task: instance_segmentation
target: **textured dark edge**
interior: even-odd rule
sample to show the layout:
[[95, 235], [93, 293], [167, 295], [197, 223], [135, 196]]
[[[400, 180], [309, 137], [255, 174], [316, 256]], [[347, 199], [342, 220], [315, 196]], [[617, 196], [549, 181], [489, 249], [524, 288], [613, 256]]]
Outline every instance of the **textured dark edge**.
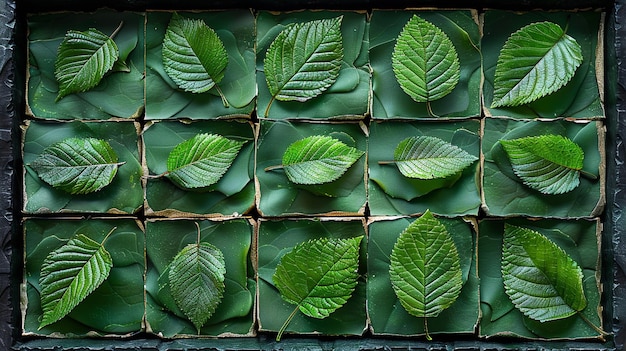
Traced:
[[[408, 2], [403, 0], [369, 1], [348, 0], [341, 2], [332, 2], [327, 0], [286, 2], [277, 0], [263, 0], [252, 2], [247, 0], [189, 1], [174, 4], [172, 0], [113, 0], [97, 2], [70, 0], [20, 0], [16, 10], [16, 0], [0, 0], [0, 272], [0, 351], [12, 349], [21, 350], [143, 350], [147, 351], [168, 350], [254, 350], [262, 349], [369, 350], [541, 350], [549, 349], [572, 350], [623, 350], [626, 340], [626, 216], [622, 210], [626, 203], [626, 0], [608, 1], [571, 0], [551, 1], [534, 1], [485, 0], [472, 2], [471, 7], [512, 8], [519, 10], [539, 9], [607, 8], [606, 63], [607, 147], [607, 188], [615, 190], [607, 194], [606, 233], [603, 243], [605, 298], [604, 304], [606, 312], [605, 328], [613, 331], [615, 337], [604, 344], [589, 342], [529, 342], [497, 340], [450, 340], [427, 343], [403, 339], [317, 338], [288, 338], [277, 344], [270, 336], [262, 335], [257, 338], [210, 340], [185, 340], [169, 341], [143, 335], [129, 340], [56, 340], [52, 339], [22, 340], [19, 335], [19, 282], [21, 278], [21, 268], [11, 271], [11, 267], [19, 267], [22, 259], [20, 249], [11, 254], [11, 248], [23, 246], [19, 232], [21, 191], [15, 170], [20, 169], [19, 144], [19, 123], [22, 109], [24, 78], [20, 72], [25, 72], [26, 50], [14, 44], [24, 42], [25, 27], [19, 13], [61, 10], [93, 10], [104, 5], [121, 10], [139, 10], [147, 8], [227, 8], [248, 7], [283, 10], [306, 8], [328, 8], [339, 7], [343, 9], [404, 8]], [[423, 1], [410, 3], [411, 7], [435, 6], [440, 7], [468, 7], [467, 1]]]

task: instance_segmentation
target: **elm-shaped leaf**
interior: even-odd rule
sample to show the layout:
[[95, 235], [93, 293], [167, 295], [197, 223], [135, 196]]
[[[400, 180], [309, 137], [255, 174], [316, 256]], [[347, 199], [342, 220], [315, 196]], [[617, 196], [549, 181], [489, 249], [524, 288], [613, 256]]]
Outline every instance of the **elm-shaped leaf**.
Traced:
[[560, 194], [568, 192], [576, 188], [580, 182], [580, 172], [583, 166], [584, 153], [582, 148], [568, 138], [558, 135], [541, 135], [509, 140], [499, 140], [509, 158], [515, 174], [521, 178], [526, 185], [545, 194]]
[[460, 65], [456, 49], [446, 34], [433, 24], [414, 15], [405, 26], [398, 37], [392, 55], [392, 68], [397, 80], [404, 92], [417, 102], [423, 103], [439, 99], [450, 93], [458, 83], [460, 76]]
[[177, 145], [170, 153], [167, 160], [167, 171], [165, 175], [177, 185], [183, 189], [200, 189], [208, 187], [219, 181], [229, 168], [237, 156], [241, 148], [245, 142], [241, 141], [232, 140], [216, 134], [203, 134], [196, 135], [196, 136]]
[[98, 85], [105, 74], [111, 70], [119, 57], [119, 51], [117, 46], [111, 38], [96, 29], [92, 28], [83, 32], [71, 30], [67, 32], [63, 40], [58, 49], [54, 73], [59, 86], [57, 101], [69, 94], [81, 92], [84, 92]]
[[508, 39], [501, 50], [497, 62], [494, 80], [494, 94], [491, 108], [517, 106], [527, 104], [558, 90], [570, 81], [583, 60], [582, 49], [575, 39], [565, 33], [559, 25], [551, 22], [541, 22], [528, 25], [513, 33]]
[[40, 178], [47, 183], [71, 194], [85, 194], [95, 192], [110, 184], [116, 174], [119, 164], [117, 155], [108, 142], [104, 140], [93, 138], [69, 138], [45, 148], [45, 149], [30, 165], [37, 173]]
[[406, 138], [398, 144], [394, 152], [394, 161], [400, 171], [405, 177], [423, 179], [430, 179], [445, 178], [460, 172], [479, 158], [454, 145], [435, 137], [423, 136]]
[[502, 275], [506, 293], [516, 308], [529, 318], [543, 322], [556, 320], [569, 317], [584, 309], [587, 305], [583, 288], [583, 274], [581, 269], [578, 265], [566, 252], [540, 233], [536, 231], [507, 224], [504, 233], [502, 259]]
[[363, 236], [344, 239], [323, 238], [314, 239], [299, 244], [282, 257], [273, 276], [273, 283], [279, 291], [282, 299], [297, 306], [285, 322], [277, 336], [278, 341], [298, 309], [307, 316], [320, 319], [325, 318], [346, 303], [351, 296], [357, 284], [359, 259], [359, 247]]

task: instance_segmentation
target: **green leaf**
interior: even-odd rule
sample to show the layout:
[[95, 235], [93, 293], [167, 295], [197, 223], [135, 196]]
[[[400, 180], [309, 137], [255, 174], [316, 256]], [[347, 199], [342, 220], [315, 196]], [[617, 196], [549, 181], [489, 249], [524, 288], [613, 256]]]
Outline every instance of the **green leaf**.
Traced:
[[328, 136], [315, 135], [297, 141], [291, 144], [286, 150], [282, 159], [282, 165], [289, 180], [294, 183], [311, 185], [328, 183], [337, 179], [347, 171], [365, 152], [349, 146], [338, 140]]
[[232, 140], [216, 134], [207, 134], [203, 133], [196, 136], [177, 145], [170, 153], [167, 160], [167, 171], [166, 176], [182, 189], [198, 189], [205, 188], [219, 181], [229, 168], [237, 156], [241, 148], [245, 142]]
[[463, 283], [459, 256], [454, 242], [443, 224], [438, 220], [427, 210], [424, 214], [409, 225], [400, 235], [391, 253], [389, 274], [393, 289], [402, 305], [409, 314], [418, 317], [437, 317], [439, 313], [453, 304], [459, 296]]
[[168, 75], [180, 88], [193, 93], [204, 93], [221, 81], [224, 76], [226, 67], [228, 63], [228, 56], [223, 43], [219, 38], [214, 30], [207, 26], [204, 21], [197, 19], [188, 19], [174, 13], [166, 31], [162, 49], [162, 57], [165, 70]]
[[527, 25], [511, 35], [504, 45], [499, 55], [494, 78], [494, 95], [491, 107], [517, 106], [529, 103], [558, 90], [571, 80], [583, 60], [582, 51], [580, 46], [575, 39], [566, 34], [559, 25], [549, 22], [541, 22]]
[[117, 46], [111, 38], [96, 29], [92, 28], [84, 32], [69, 30], [58, 49], [54, 73], [59, 86], [59, 91], [56, 99], [57, 101], [69, 94], [86, 91], [98, 85], [106, 73], [112, 69], [119, 56], [119, 51]]
[[106, 280], [113, 265], [111, 256], [104, 246], [82, 234], [80, 234], [55, 251], [51, 251], [42, 265], [40, 278], [41, 294], [41, 303], [43, 314], [39, 329], [47, 325], [54, 323], [67, 315], [82, 301]]
[[95, 192], [110, 184], [116, 174], [119, 164], [117, 155], [108, 142], [104, 140], [92, 138], [69, 138], [45, 148], [45, 149], [30, 165], [37, 173], [42, 180], [56, 188], [58, 188], [71, 194], [85, 194]]
[[306, 315], [314, 318], [323, 319], [345, 304], [351, 296], [357, 284], [359, 259], [359, 247], [363, 236], [344, 239], [321, 238], [311, 240], [299, 244], [282, 257], [273, 276], [273, 283], [279, 291], [282, 299], [297, 306], [280, 330], [276, 340], [278, 340], [294, 315], [299, 310]]
[[423, 136], [417, 137], [410, 137], [401, 141], [397, 146], [394, 152], [394, 160], [399, 170], [405, 177], [423, 179], [432, 179], [445, 178], [460, 172], [479, 158], [454, 145], [435, 137]]
[[282, 30], [268, 48], [264, 62], [264, 71], [268, 87], [272, 98], [265, 113], [266, 117], [272, 102], [275, 98], [281, 101], [295, 101], [304, 102], [321, 94], [336, 81], [343, 58], [343, 49], [341, 31], [342, 16], [334, 18], [294, 24]]
[[502, 274], [506, 293], [517, 309], [529, 318], [543, 322], [565, 318], [571, 316], [584, 309], [587, 305], [583, 288], [583, 273], [577, 263], [555, 244], [543, 235], [533, 230], [510, 225], [506, 225], [504, 234], [502, 260]]
[[392, 68], [397, 80], [404, 92], [417, 102], [427, 102], [439, 99], [450, 93], [458, 83], [460, 76], [460, 65], [456, 49], [446, 34], [433, 24], [414, 15], [405, 26], [398, 37], [392, 55]]
[[515, 174], [521, 178], [526, 185], [545, 194], [560, 194], [568, 192], [576, 188], [580, 182], [580, 172], [583, 166], [584, 154], [582, 148], [572, 141], [562, 135], [549, 135], [533, 136], [510, 140], [499, 140], [510, 159]]
[[189, 244], [180, 251], [169, 265], [169, 283], [172, 295], [177, 305], [195, 326], [199, 333], [201, 328], [212, 315], [222, 299], [225, 287], [224, 283], [226, 271], [223, 253], [217, 248], [209, 243], [203, 242], [197, 244]]

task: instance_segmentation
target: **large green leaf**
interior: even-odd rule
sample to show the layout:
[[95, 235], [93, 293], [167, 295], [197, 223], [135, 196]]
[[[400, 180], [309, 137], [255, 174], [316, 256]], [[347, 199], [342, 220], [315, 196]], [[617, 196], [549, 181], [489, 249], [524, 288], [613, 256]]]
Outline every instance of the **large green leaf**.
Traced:
[[344, 239], [323, 238], [310, 240], [299, 244], [281, 258], [272, 279], [282, 298], [296, 307], [279, 332], [277, 339], [278, 340], [294, 315], [299, 310], [308, 316], [320, 319], [326, 318], [337, 309], [344, 305], [351, 296], [357, 284], [359, 257], [359, 247], [363, 236]]
[[315, 135], [297, 141], [293, 143], [288, 147], [283, 155], [282, 164], [286, 174], [290, 181], [297, 184], [322, 184], [331, 182], [337, 179], [347, 171], [365, 152], [349, 146], [338, 140], [328, 136]]
[[207, 26], [204, 21], [184, 18], [174, 12], [167, 29], [163, 43], [162, 52], [163, 65], [168, 75], [180, 88], [190, 92], [197, 93], [206, 92], [222, 80], [228, 61], [228, 55], [222, 42], [214, 30]]
[[435, 137], [425, 136], [419, 136], [417, 137], [410, 137], [403, 140], [398, 144], [394, 152], [394, 160], [400, 172], [405, 176], [410, 178], [427, 179], [432, 179], [445, 178], [460, 172], [479, 158], [454, 145]]
[[456, 49], [446, 34], [433, 24], [414, 15], [405, 26], [398, 37], [392, 55], [392, 68], [397, 80], [404, 92], [417, 102], [427, 102], [439, 99], [451, 92], [459, 81], [460, 75], [460, 65]]
[[529, 103], [558, 90], [571, 80], [583, 60], [582, 51], [580, 46], [575, 39], [565, 33], [561, 27], [551, 22], [541, 22], [528, 25], [513, 33], [506, 42], [499, 55], [494, 78], [494, 95], [491, 107], [517, 106]]
[[[459, 296], [463, 283], [459, 256], [454, 242], [443, 224], [433, 216], [430, 211], [426, 211], [422, 216], [410, 224], [400, 235], [391, 253], [389, 273], [393, 289], [403, 307], [412, 315], [418, 317], [437, 317], [439, 313], [453, 304]], [[427, 335], [429, 331], [425, 327]]]
[[241, 141], [231, 140], [220, 135], [203, 133], [196, 136], [177, 145], [170, 153], [167, 160], [167, 167], [168, 171], [165, 175], [178, 186], [184, 189], [198, 189], [205, 188], [217, 182], [225, 173], [232, 164], [241, 148], [245, 142]]
[[558, 135], [550, 135], [533, 136], [510, 140], [499, 140], [509, 158], [515, 174], [521, 178], [526, 185], [545, 194], [561, 194], [571, 191], [579, 185], [580, 181], [579, 177], [583, 164], [584, 154], [582, 148], [568, 138]]
[[581, 269], [575, 261], [564, 251], [540, 233], [529, 229], [506, 224], [504, 233], [502, 259], [502, 274], [506, 293], [516, 307], [529, 318], [543, 322], [561, 319], [571, 316], [584, 309], [587, 305], [582, 282], [583, 274]]
[[84, 32], [69, 30], [58, 49], [54, 72], [56, 79], [59, 84], [59, 91], [56, 99], [57, 101], [69, 94], [86, 91], [98, 85], [106, 73], [112, 69], [119, 56], [119, 51], [117, 46], [111, 38], [96, 29], [92, 28]]
[[111, 182], [116, 174], [119, 164], [117, 155], [108, 142], [104, 140], [92, 138], [68, 138], [46, 148], [30, 165], [37, 173], [42, 180], [56, 188], [61, 189], [72, 194], [86, 194], [100, 190]]
[[343, 57], [343, 49], [341, 31], [342, 16], [330, 19], [318, 20], [290, 25], [282, 31], [270, 45], [267, 51], [264, 61], [264, 71], [268, 87], [272, 98], [266, 110], [265, 117], [274, 99], [282, 101], [295, 101], [304, 102], [321, 94], [336, 81]]
[[217, 248], [209, 243], [202, 242], [197, 244], [189, 244], [180, 251], [169, 265], [169, 284], [172, 295], [177, 305], [195, 326], [199, 333], [200, 329], [213, 314], [216, 308], [221, 302], [225, 288], [224, 282], [226, 271], [223, 253]]
[[59, 320], [68, 314], [82, 301], [105, 281], [109, 275], [113, 263], [109, 253], [102, 244], [95, 241], [80, 233], [57, 250], [52, 251], [46, 258], [41, 268], [40, 282], [41, 290], [41, 303], [43, 315], [40, 325], [40, 329]]

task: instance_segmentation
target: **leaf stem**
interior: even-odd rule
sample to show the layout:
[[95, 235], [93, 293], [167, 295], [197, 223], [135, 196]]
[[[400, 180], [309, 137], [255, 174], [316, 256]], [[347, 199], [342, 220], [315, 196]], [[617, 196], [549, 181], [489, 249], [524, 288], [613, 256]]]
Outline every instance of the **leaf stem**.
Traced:
[[194, 221], [194, 223], [197, 229], [197, 245], [200, 245], [201, 233], [200, 227], [197, 221]]
[[582, 312], [583, 311], [579, 311], [578, 314], [585, 323], [587, 324], [598, 333], [600, 334], [600, 337], [603, 342], [605, 339], [604, 337], [609, 335], [608, 333], [604, 331], [600, 328], [591, 322]]
[[432, 341], [432, 337], [430, 335], [428, 331], [428, 328], [427, 317], [424, 317], [424, 327], [426, 339], [429, 341]]
[[426, 102], [427, 106], [427, 110], [430, 117], [440, 117], [434, 113], [432, 109], [431, 102], [429, 101]]
[[106, 235], [101, 244], [101, 246], [104, 246], [105, 241], [109, 238], [109, 237], [117, 228], [118, 227], [113, 227]]
[[580, 174], [584, 177], [590, 180], [597, 180], [598, 178], [599, 177], [590, 172], [586, 171], [582, 169], [578, 171], [580, 172]]
[[284, 323], [279, 330], [277, 336], [276, 335], [276, 340], [278, 343], [281, 339], [282, 335], [293, 318], [296, 314], [299, 309], [297, 305], [296, 307], [292, 312]]
[[264, 171], [269, 172], [267, 171], [272, 171], [277, 169], [281, 169], [285, 167], [281, 164], [279, 165], [269, 166], [264, 169]]
[[275, 99], [275, 95], [274, 97], [273, 95], [269, 102], [267, 107], [266, 108], [264, 113], [264, 117], [268, 118], [270, 108], [272, 104]]
[[217, 91], [221, 98], [223, 104], [225, 108], [229, 108], [230, 107], [229, 103], [226, 98], [218, 84], [215, 84], [215, 87]]
[[118, 33], [121, 29], [124, 23], [124, 21], [121, 21], [117, 28], [116, 28], [110, 36], [111, 39], [113, 39]]
[[395, 161], [378, 161], [378, 164], [381, 165], [395, 164], [397, 162]]

